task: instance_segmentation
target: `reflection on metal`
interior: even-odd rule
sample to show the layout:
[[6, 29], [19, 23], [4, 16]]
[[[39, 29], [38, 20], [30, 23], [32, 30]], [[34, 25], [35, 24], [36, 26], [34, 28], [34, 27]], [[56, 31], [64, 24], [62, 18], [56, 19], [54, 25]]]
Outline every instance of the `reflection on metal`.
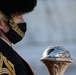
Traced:
[[43, 56], [41, 59], [41, 60], [46, 66], [50, 74], [51, 75], [63, 75], [65, 71], [72, 61], [72, 59], [68, 50], [67, 51], [64, 47], [60, 46], [55, 46], [57, 47], [49, 47], [44, 51]]

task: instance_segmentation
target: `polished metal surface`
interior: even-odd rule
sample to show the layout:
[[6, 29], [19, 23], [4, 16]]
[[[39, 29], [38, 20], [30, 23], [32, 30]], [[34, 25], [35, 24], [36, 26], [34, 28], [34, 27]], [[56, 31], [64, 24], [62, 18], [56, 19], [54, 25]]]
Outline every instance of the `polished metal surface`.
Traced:
[[72, 59], [71, 56], [68, 50], [66, 49], [62, 46], [58, 46], [52, 47], [50, 46], [44, 51], [43, 56], [41, 59], [42, 60], [46, 60], [51, 61], [49, 60], [53, 61], [57, 60], [58, 61], [70, 61], [71, 63]]
[[62, 46], [57, 46], [53, 47], [49, 46], [43, 53], [43, 55], [41, 59], [41, 60], [46, 66], [47, 67], [50, 74], [51, 75], [63, 75], [65, 71], [72, 61], [72, 59], [70, 53], [67, 49]]

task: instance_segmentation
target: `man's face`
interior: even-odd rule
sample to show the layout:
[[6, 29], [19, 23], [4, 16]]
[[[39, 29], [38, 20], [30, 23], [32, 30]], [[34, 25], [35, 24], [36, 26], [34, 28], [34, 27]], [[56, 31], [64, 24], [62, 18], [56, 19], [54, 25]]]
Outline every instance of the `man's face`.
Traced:
[[12, 18], [13, 22], [18, 23], [24, 23], [24, 20], [23, 15], [18, 15], [20, 16], [13, 16]]
[[[10, 28], [6, 23], [6, 22], [1, 19], [0, 20], [0, 29], [4, 31], [4, 32], [8, 32]], [[20, 16], [13, 16], [13, 18], [11, 20], [16, 23], [24, 23], [24, 20], [23, 15], [18, 15]]]

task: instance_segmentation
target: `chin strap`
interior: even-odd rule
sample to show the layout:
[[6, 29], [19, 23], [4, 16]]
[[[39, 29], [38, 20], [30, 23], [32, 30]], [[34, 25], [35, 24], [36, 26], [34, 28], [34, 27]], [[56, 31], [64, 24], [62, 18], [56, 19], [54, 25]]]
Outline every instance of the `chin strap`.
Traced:
[[24, 31], [23, 33], [22, 31], [15, 22], [11, 21], [9, 23], [12, 29], [18, 34], [22, 37], [26, 36], [25, 35]]

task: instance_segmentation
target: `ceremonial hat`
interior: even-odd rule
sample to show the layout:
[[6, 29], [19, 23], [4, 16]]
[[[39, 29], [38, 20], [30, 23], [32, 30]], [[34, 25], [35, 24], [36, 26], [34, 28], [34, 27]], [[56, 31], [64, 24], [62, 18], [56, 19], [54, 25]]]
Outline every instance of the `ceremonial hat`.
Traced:
[[37, 0], [0, 0], [0, 11], [2, 11], [9, 19], [10, 17], [10, 15], [16, 13], [28, 13], [32, 11], [36, 5], [37, 4]]

